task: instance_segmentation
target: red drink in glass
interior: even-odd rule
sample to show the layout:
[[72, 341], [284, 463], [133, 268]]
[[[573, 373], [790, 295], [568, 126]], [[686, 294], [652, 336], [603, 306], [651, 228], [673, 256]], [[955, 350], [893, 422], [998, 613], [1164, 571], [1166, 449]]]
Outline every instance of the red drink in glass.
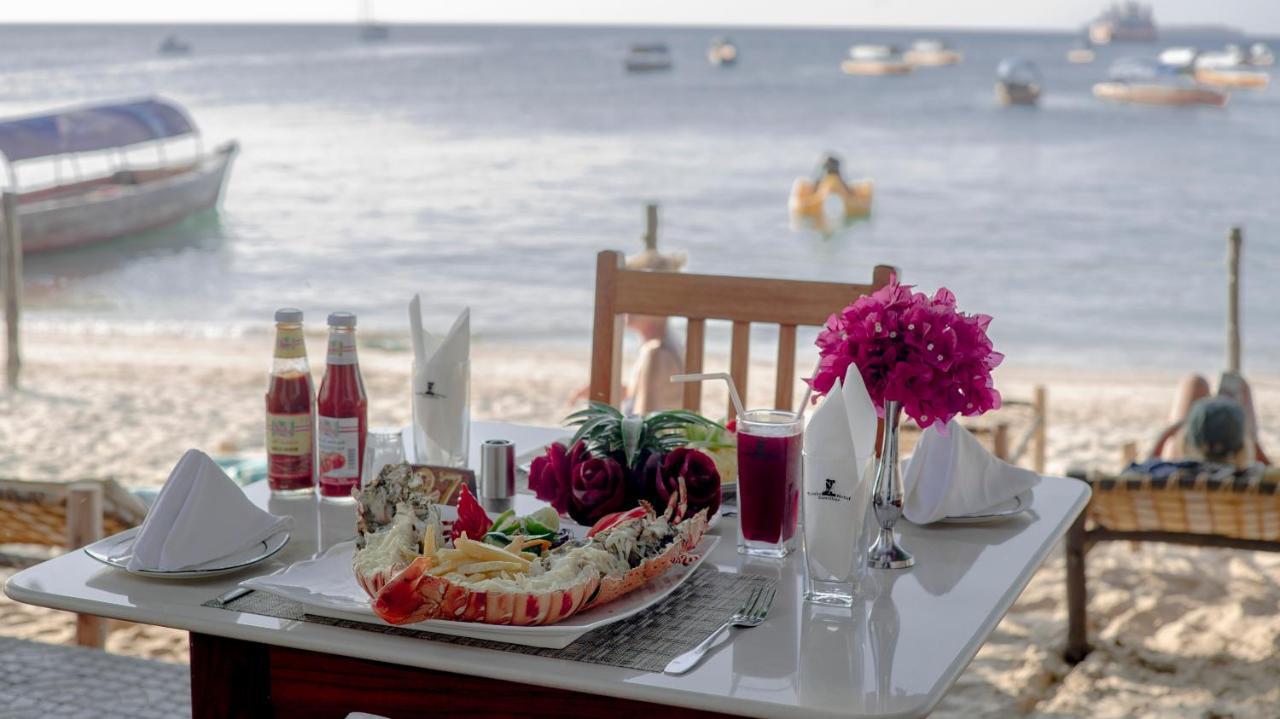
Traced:
[[795, 413], [777, 410], [751, 410], [738, 420], [737, 430], [739, 529], [739, 552], [758, 556], [784, 557], [792, 550], [798, 517], [802, 453], [802, 430], [799, 418]]
[[315, 418], [313, 385], [307, 360], [302, 327], [302, 311], [290, 308], [276, 311], [277, 330], [272, 369], [265, 399], [266, 411], [266, 440], [268, 460], [268, 485], [277, 494], [304, 494], [313, 491], [315, 480], [313, 468], [314, 447], [313, 430]]
[[361, 485], [361, 468], [367, 433], [367, 397], [357, 361], [355, 335], [356, 316], [345, 311], [329, 315], [330, 335], [325, 375], [316, 401], [319, 415], [317, 449], [320, 494], [323, 499], [352, 500], [352, 490]]

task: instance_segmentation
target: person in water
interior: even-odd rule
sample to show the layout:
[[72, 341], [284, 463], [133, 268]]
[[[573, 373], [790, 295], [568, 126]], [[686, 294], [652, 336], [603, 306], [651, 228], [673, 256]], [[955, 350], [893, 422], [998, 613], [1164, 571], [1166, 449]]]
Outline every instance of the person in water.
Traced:
[[834, 184], [841, 191], [847, 194], [854, 194], [852, 190], [843, 177], [840, 158], [833, 153], [828, 153], [823, 162], [822, 168], [813, 184], [815, 190], [823, 187], [824, 181], [829, 184]]
[[[620, 408], [626, 414], [646, 415], [652, 412], [680, 408], [683, 402], [683, 384], [671, 383], [670, 376], [684, 372], [684, 352], [682, 344], [672, 331], [667, 317], [626, 314], [625, 325], [641, 342], [636, 360], [626, 381], [622, 387], [622, 400]], [[656, 249], [656, 238], [645, 236], [646, 246], [644, 250], [627, 258], [625, 265], [628, 270], [680, 272], [688, 259], [684, 252], [662, 253]], [[588, 396], [590, 387], [582, 387], [573, 395], [572, 402], [580, 402]]]
[[1180, 382], [1171, 415], [1171, 424], [1161, 433], [1152, 451], [1152, 456], [1164, 459], [1187, 459], [1230, 465], [1243, 469], [1255, 463], [1270, 465], [1270, 460], [1258, 442], [1257, 425], [1249, 385], [1238, 373], [1224, 372], [1220, 380], [1218, 393], [1212, 396], [1208, 380], [1197, 374], [1189, 375]]

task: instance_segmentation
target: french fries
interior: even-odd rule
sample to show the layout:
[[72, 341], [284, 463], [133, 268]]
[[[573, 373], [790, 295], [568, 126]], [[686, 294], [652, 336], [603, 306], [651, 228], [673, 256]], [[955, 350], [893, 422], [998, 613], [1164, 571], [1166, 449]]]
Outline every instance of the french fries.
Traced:
[[[501, 548], [464, 537], [456, 538], [453, 548], [434, 548], [434, 542], [428, 543], [428, 539], [424, 536], [424, 555], [432, 558], [434, 566], [427, 570], [427, 574], [435, 576], [459, 574], [468, 579], [477, 580], [493, 578], [511, 578], [515, 575], [526, 573], [536, 556], [520, 550], [520, 544], [515, 542], [507, 548]], [[430, 547], [435, 551], [429, 554], [425, 551]]]

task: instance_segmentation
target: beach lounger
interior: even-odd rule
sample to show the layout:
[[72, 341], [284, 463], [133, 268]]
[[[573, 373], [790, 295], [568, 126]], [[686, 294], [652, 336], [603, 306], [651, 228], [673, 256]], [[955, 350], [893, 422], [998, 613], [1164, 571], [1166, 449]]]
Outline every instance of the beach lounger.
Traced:
[[1079, 662], [1090, 652], [1087, 636], [1086, 554], [1098, 542], [1119, 540], [1159, 542], [1280, 552], [1280, 468], [1254, 469], [1216, 474], [1200, 469], [1180, 469], [1157, 476], [1134, 471], [1113, 475], [1072, 471], [1067, 474], [1089, 483], [1093, 491], [1091, 502], [1066, 535], [1068, 613], [1068, 641], [1063, 655], [1071, 663]]
[[[101, 538], [141, 524], [146, 512], [144, 503], [113, 480], [100, 480], [70, 483], [62, 482], [0, 479], [0, 545], [36, 545], [74, 550]], [[86, 646], [102, 647], [105, 640], [105, 623], [98, 617], [77, 615], [77, 643]], [[25, 566], [39, 560], [13, 553], [0, 553], [0, 565]]]

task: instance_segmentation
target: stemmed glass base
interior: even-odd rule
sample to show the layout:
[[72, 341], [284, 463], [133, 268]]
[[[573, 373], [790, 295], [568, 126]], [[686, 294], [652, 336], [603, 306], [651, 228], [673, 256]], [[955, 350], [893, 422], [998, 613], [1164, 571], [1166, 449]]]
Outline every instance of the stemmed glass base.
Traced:
[[868, 566], [877, 569], [896, 569], [909, 568], [915, 564], [915, 558], [898, 544], [891, 529], [881, 529], [874, 544], [868, 551]]

